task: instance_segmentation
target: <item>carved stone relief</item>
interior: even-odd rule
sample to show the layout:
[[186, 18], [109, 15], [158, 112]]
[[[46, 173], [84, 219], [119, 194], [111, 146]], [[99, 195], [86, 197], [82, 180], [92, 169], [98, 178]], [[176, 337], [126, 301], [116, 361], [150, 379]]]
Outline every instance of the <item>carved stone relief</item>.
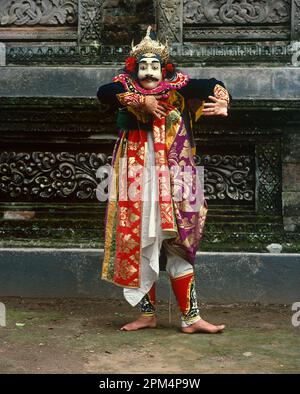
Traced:
[[300, 40], [300, 0], [292, 0], [292, 14], [291, 33], [291, 37], [292, 41]]
[[280, 159], [281, 153], [279, 143], [267, 143], [265, 144], [260, 144], [256, 146], [256, 152], [257, 170], [256, 177], [257, 181], [256, 184], [256, 199], [257, 211], [260, 213], [281, 213], [281, 163]]
[[287, 23], [290, 21], [290, 16], [291, 0], [198, 0], [194, 1], [184, 0], [183, 11], [183, 23], [220, 24], [255, 24], [266, 23], [270, 24]]
[[[62, 152], [58, 153], [50, 152], [34, 152], [30, 153], [20, 152], [4, 152], [0, 153], [0, 194], [10, 198], [20, 198], [32, 200], [41, 200], [55, 198], [66, 198], [74, 197], [80, 200], [94, 199], [97, 184], [96, 177], [96, 171], [101, 166], [109, 164], [110, 157], [103, 153], [74, 153]], [[207, 200], [218, 200], [245, 201], [252, 202], [254, 198], [253, 158], [249, 156], [221, 155], [206, 155], [201, 158], [196, 158], [205, 168], [205, 191]]]
[[51, 26], [76, 25], [78, 14], [78, 0], [2, 0], [0, 6], [0, 24], [2, 27], [11, 26], [38, 26], [36, 25]]
[[97, 185], [96, 172], [99, 167], [108, 163], [109, 159], [106, 154], [98, 153], [89, 153], [85, 152], [74, 154], [76, 153], [60, 152], [58, 153], [37, 151], [29, 153], [21, 152], [7, 152], [5, 151], [0, 153], [0, 194], [13, 199], [39, 200], [75, 198], [79, 200], [95, 199], [95, 192]]
[[80, 44], [87, 43], [94, 41], [98, 43], [101, 41], [102, 19], [102, 12], [103, 0], [79, 0], [79, 18], [78, 41]]
[[207, 200], [218, 200], [221, 202], [224, 200], [254, 202], [254, 158], [249, 155], [243, 155], [239, 156], [235, 155], [226, 155], [216, 154], [212, 155], [196, 156], [196, 163], [204, 166], [205, 170], [204, 175], [204, 181], [205, 195]]
[[160, 40], [167, 39], [173, 43], [182, 43], [182, 23], [183, 11], [182, 13], [183, 0], [163, 0], [157, 2], [157, 17], [158, 31], [158, 35]]

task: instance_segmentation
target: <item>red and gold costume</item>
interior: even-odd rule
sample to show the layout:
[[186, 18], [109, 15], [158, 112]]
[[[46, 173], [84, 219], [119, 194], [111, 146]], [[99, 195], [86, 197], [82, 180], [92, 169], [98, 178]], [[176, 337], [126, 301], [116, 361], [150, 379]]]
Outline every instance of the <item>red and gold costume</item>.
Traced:
[[[223, 83], [215, 79], [190, 79], [186, 74], [174, 71], [168, 62], [168, 47], [150, 38], [150, 29], [148, 29], [147, 36], [137, 45], [132, 48], [131, 58], [126, 63], [130, 71], [126, 70], [115, 77], [112, 83], [100, 87], [97, 94], [100, 101], [118, 110], [117, 122], [119, 133], [113, 152], [111, 184], [105, 219], [105, 249], [101, 278], [123, 287], [126, 299], [133, 305], [140, 301], [143, 313], [155, 313], [155, 284], [159, 271], [159, 252], [161, 247], [165, 247], [167, 258], [167, 269], [182, 315], [183, 325], [190, 324], [200, 318], [196, 298], [193, 265], [202, 235], [207, 211], [207, 207], [194, 160], [196, 149], [191, 126], [201, 115], [203, 104], [210, 95], [230, 102], [230, 96]], [[135, 65], [141, 57], [156, 57], [160, 61], [165, 78], [153, 89], [144, 89], [137, 78], [134, 69]], [[160, 118], [155, 117], [143, 111], [146, 95], [159, 95], [162, 102], [168, 104], [167, 116]], [[156, 170], [148, 179], [145, 174], [153, 165]], [[148, 192], [151, 202], [147, 204], [143, 198]], [[177, 263], [178, 269], [172, 270]]]

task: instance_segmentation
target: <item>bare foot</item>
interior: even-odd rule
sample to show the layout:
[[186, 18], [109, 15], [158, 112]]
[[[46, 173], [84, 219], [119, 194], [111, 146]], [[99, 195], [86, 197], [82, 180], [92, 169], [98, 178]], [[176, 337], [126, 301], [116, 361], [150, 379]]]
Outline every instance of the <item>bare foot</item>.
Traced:
[[212, 334], [216, 333], [220, 333], [224, 330], [225, 326], [224, 324], [220, 325], [214, 325], [209, 323], [202, 319], [199, 320], [193, 324], [187, 327], [182, 327], [182, 332], [191, 334], [194, 333], [208, 333]]
[[140, 316], [138, 319], [133, 322], [127, 324], [123, 326], [120, 330], [127, 331], [133, 331], [138, 330], [144, 328], [156, 328], [156, 317], [154, 316], [152, 317]]

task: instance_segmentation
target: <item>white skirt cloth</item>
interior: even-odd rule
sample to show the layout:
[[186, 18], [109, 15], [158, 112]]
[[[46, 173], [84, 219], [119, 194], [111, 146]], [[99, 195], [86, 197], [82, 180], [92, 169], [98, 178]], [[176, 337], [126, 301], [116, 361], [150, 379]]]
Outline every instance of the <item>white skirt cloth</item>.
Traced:
[[144, 170], [143, 195], [142, 230], [142, 237], [141, 241], [142, 245], [141, 268], [141, 283], [139, 288], [135, 289], [129, 289], [125, 288], [123, 289], [125, 299], [133, 306], [137, 305], [144, 296], [151, 288], [154, 282], [158, 279], [159, 273], [159, 255], [163, 239], [171, 237], [175, 235], [166, 234], [161, 228], [160, 209], [158, 201], [158, 180], [155, 171], [155, 158], [152, 132], [148, 132], [147, 137], [146, 161]]

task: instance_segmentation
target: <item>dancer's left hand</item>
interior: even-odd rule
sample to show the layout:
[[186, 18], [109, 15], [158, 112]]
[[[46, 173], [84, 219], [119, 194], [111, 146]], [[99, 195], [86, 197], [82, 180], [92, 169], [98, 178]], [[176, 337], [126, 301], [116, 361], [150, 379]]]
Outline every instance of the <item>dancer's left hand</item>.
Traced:
[[228, 104], [226, 100], [222, 100], [217, 98], [213, 96], [209, 96], [209, 99], [214, 102], [208, 102], [204, 103], [204, 108], [201, 113], [205, 116], [223, 116], [227, 117], [228, 115]]

